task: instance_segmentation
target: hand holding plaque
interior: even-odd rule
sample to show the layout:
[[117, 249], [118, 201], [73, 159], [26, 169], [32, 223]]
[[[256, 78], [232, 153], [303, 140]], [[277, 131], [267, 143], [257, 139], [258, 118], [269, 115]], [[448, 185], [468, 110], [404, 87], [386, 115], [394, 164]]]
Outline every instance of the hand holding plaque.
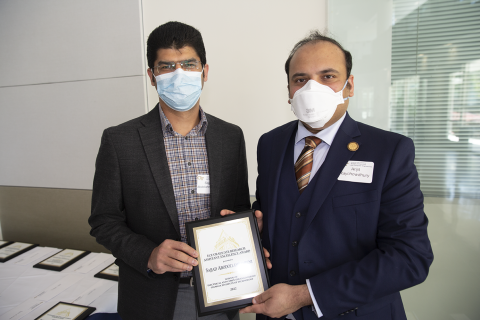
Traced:
[[[263, 228], [263, 213], [259, 210], [254, 210], [254, 212], [257, 222], [259, 232], [261, 235]], [[221, 216], [226, 216], [231, 214], [235, 214], [235, 212], [227, 209], [223, 209], [220, 213]]]
[[[254, 212], [257, 222], [259, 233], [261, 234], [263, 227], [263, 213], [259, 210], [255, 210]], [[263, 248], [264, 255], [267, 268], [270, 269], [272, 268], [272, 264], [269, 258], [271, 254], [266, 250], [268, 249]], [[223, 209], [220, 213], [221, 216], [226, 216], [231, 214], [235, 214], [235, 212], [227, 209]]]
[[284, 315], [290, 314], [305, 306], [312, 306], [313, 304], [307, 285], [308, 284], [298, 285], [289, 285], [284, 283], [280, 283], [275, 285], [253, 299], [253, 305], [240, 310], [240, 313], [252, 313], [263, 314], [271, 318], [279, 318]]
[[162, 274], [166, 272], [178, 272], [189, 271], [198, 264], [195, 258], [198, 257], [198, 253], [188, 245], [182, 242], [169, 239], [166, 239], [158, 246], [153, 250], [149, 258], [148, 264], [148, 268], [157, 274]]
[[251, 299], [269, 288], [266, 266], [255, 216], [252, 210], [221, 218], [214, 218], [186, 223], [187, 235], [190, 244], [199, 253], [198, 268], [193, 269], [197, 307], [199, 316], [211, 314], [244, 307], [251, 304]]

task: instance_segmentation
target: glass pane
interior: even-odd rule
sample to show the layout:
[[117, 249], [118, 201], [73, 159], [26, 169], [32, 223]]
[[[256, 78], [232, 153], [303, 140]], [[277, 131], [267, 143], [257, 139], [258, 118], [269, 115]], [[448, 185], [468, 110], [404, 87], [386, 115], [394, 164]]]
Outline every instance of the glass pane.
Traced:
[[416, 148], [416, 163], [425, 196], [445, 197], [452, 198], [461, 197], [480, 198], [480, 125], [480, 93], [479, 78], [480, 40], [478, 33], [480, 26], [480, 3], [473, 1], [456, 1], [436, 0], [424, 1], [419, 7], [417, 1], [399, 1], [394, 1], [392, 37], [391, 122], [391, 130], [409, 136], [414, 140]]
[[[426, 282], [401, 292], [408, 320], [467, 320], [480, 319], [478, 300], [480, 293], [480, 176], [480, 129], [479, 109], [480, 99], [480, 38], [478, 34], [480, 19], [480, 1], [452, 0], [445, 1], [409, 0], [328, 0], [328, 31], [353, 55], [353, 68], [352, 73], [355, 77], [355, 95], [351, 100], [348, 112], [355, 120], [403, 134], [413, 139], [416, 146], [416, 163], [425, 197], [425, 212], [429, 220], [429, 236], [435, 257]], [[367, 107], [363, 102], [365, 91], [373, 103]], [[385, 54], [392, 59], [386, 67], [382, 62]], [[379, 22], [388, 15], [390, 28]], [[388, 115], [388, 126], [383, 125], [381, 115]], [[384, 102], [382, 93], [389, 91], [388, 103]], [[380, 76], [380, 70], [386, 70], [388, 77]]]

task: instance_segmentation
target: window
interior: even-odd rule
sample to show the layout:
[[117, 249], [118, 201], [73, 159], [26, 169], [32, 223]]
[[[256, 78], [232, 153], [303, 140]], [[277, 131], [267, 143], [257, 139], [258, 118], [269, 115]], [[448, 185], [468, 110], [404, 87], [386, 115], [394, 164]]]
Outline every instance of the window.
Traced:
[[391, 92], [390, 90], [390, 130], [413, 138], [416, 149], [416, 163], [421, 183], [421, 188], [425, 196], [480, 198], [480, 5], [480, 1], [438, 0], [421, 1], [403, 0], [393, 0]]

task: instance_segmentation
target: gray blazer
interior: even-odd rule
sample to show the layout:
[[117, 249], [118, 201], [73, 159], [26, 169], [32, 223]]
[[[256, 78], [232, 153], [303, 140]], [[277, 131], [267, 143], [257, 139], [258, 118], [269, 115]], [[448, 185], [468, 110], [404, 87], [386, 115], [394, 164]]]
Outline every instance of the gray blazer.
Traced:
[[[149, 276], [147, 272], [148, 259], [153, 249], [167, 239], [180, 240], [180, 231], [174, 194], [168, 166], [157, 104], [155, 108], [147, 114], [117, 126], [106, 129], [103, 134], [99, 151], [96, 161], [96, 169], [93, 185], [92, 210], [89, 222], [92, 229], [90, 233], [117, 258], [116, 262], [120, 269], [118, 296], [118, 312], [123, 320], [136, 319], [168, 319], [173, 318], [179, 279], [179, 273], [168, 272], [162, 275]], [[238, 211], [250, 209], [245, 143], [243, 133], [239, 127], [207, 114], [208, 126], [206, 133], [206, 143], [208, 158], [211, 189], [211, 217], [219, 216], [220, 209], [227, 209]]]

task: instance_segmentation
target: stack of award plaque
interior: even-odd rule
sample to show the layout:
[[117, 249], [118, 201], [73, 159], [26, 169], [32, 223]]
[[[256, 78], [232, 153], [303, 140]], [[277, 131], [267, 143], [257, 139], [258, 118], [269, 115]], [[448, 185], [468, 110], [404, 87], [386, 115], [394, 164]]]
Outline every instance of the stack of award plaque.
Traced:
[[119, 271], [119, 267], [114, 263], [109, 266], [93, 276], [95, 277], [109, 280], [118, 281]]
[[65, 249], [55, 254], [33, 266], [35, 268], [39, 268], [56, 271], [61, 271], [63, 270], [77, 261], [81, 259], [90, 253], [90, 251], [75, 250], [69, 249]]
[[197, 310], [199, 316], [207, 315], [242, 308], [252, 304], [252, 298], [260, 294], [269, 288], [269, 282], [263, 249], [260, 239], [258, 228], [254, 211], [251, 210], [222, 217], [189, 222], [185, 224], [189, 243], [199, 254], [198, 261], [198, 266], [193, 269]]
[[59, 302], [59, 303], [35, 319], [36, 320], [82, 320], [88, 317], [92, 312], [96, 310], [96, 308], [87, 306], [79, 305], [72, 304], [64, 302]]
[[37, 246], [39, 246], [37, 244], [33, 244], [18, 242], [9, 242], [1, 241], [4, 242], [0, 247], [0, 262], [5, 262], [18, 256], [32, 249]]

